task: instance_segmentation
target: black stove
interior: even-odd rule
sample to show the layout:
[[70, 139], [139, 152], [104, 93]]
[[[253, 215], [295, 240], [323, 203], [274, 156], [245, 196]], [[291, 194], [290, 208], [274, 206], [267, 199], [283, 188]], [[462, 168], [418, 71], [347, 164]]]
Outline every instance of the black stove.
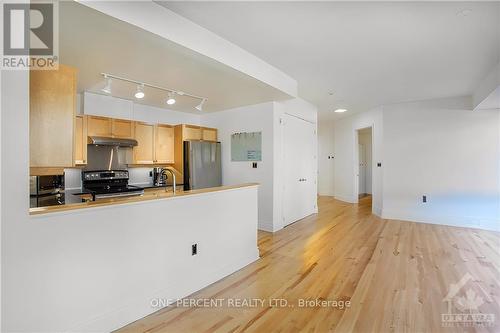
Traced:
[[82, 177], [83, 189], [92, 195], [94, 200], [105, 198], [109, 198], [129, 196], [135, 196], [144, 194], [143, 188], [130, 185], [128, 185], [129, 175], [128, 170], [96, 170], [94, 171], [86, 171], [82, 172]]

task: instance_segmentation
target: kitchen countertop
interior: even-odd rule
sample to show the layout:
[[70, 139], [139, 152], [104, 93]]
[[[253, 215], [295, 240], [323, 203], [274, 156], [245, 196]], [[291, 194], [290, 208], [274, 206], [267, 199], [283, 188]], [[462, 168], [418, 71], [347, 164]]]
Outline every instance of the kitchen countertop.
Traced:
[[66, 196], [75, 197], [75, 200], [71, 199], [63, 205], [50, 206], [44, 207], [30, 208], [29, 213], [31, 215], [37, 215], [49, 213], [74, 210], [123, 204], [146, 201], [164, 199], [169, 199], [206, 193], [230, 190], [247, 187], [258, 186], [258, 183], [249, 183], [245, 184], [228, 186], [222, 186], [202, 189], [185, 191], [179, 188], [174, 195], [171, 188], [165, 189], [165, 187], [144, 187], [145, 191], [144, 195], [140, 196], [126, 197], [122, 197], [102, 199], [95, 201], [82, 202], [82, 197], [89, 194], [73, 195], [75, 193], [81, 193], [81, 190], [68, 190]]

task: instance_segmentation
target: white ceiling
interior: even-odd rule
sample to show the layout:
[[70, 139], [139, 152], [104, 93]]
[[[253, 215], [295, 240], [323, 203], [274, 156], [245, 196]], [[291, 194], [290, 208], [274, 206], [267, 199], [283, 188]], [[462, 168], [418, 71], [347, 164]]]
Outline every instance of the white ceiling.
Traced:
[[[59, 48], [60, 62], [78, 68], [78, 92], [87, 91], [100, 93], [100, 89], [104, 87], [104, 81], [100, 73], [104, 72], [209, 98], [203, 112], [217, 111], [274, 100], [289, 98], [286, 94], [264, 83], [205, 56], [197, 53], [161, 37], [77, 3], [61, 1], [59, 8], [60, 17], [59, 24]], [[116, 81], [112, 81], [112, 96], [131, 99], [138, 103], [166, 108], [166, 93], [145, 87], [146, 97], [140, 101], [133, 98], [137, 85]], [[194, 108], [200, 101], [185, 96], [177, 98], [177, 103], [167, 109], [187, 112], [200, 113]]]
[[[166, 7], [238, 45], [287, 73], [298, 81], [300, 96], [316, 104], [320, 110], [320, 116], [335, 118], [346, 116], [384, 104], [414, 100], [470, 95], [482, 79], [499, 60], [500, 48], [500, 3], [495, 2], [247, 2], [160, 2]], [[349, 112], [337, 115], [331, 111], [338, 107], [348, 108]]]

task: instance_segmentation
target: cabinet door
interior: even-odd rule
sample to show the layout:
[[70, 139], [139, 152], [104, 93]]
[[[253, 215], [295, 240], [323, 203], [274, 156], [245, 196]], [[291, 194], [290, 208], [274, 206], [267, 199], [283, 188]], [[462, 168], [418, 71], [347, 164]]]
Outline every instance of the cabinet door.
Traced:
[[116, 119], [112, 119], [112, 136], [116, 138], [133, 138], [134, 136], [133, 130], [134, 128], [133, 122], [129, 120]]
[[133, 148], [134, 154], [134, 164], [153, 164], [155, 159], [154, 156], [155, 132], [155, 125], [151, 124], [139, 122], [135, 122], [135, 138], [138, 142], [138, 146]]
[[111, 137], [112, 135], [112, 119], [110, 118], [94, 116], [88, 116], [88, 136], [94, 136]]
[[202, 134], [202, 140], [209, 141], [217, 141], [217, 129], [213, 128], [201, 128]]
[[155, 163], [165, 164], [166, 163], [174, 163], [174, 129], [172, 126], [159, 124], [156, 128], [155, 156]]
[[87, 117], [82, 115], [77, 115], [75, 123], [75, 145], [74, 149], [75, 157], [75, 165], [83, 165], [87, 164]]
[[183, 131], [183, 140], [201, 140], [202, 138], [201, 130], [199, 126], [185, 125]]
[[30, 167], [72, 167], [74, 162], [74, 133], [76, 102], [76, 69], [60, 64], [58, 70], [30, 70]]

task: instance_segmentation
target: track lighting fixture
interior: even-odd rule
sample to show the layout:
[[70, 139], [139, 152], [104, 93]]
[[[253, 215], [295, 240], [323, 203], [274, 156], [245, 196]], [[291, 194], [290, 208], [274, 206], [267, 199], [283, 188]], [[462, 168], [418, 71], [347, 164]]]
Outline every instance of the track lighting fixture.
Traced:
[[105, 87], [100, 90], [107, 94], [111, 94], [111, 79], [132, 83], [137, 85], [136, 91], [134, 95], [136, 99], [141, 99], [145, 97], [144, 87], [148, 87], [164, 91], [168, 93], [168, 96], [166, 102], [168, 105], [172, 105], [176, 103], [175, 95], [184, 96], [200, 100], [200, 103], [196, 106], [194, 108], [199, 111], [203, 110], [204, 103], [206, 102], [207, 98], [205, 97], [187, 93], [183, 91], [171, 89], [171, 88], [162, 87], [138, 81], [114, 75], [107, 73], [101, 73], [105, 80]]
[[204, 97], [201, 101], [195, 108], [196, 109], [199, 111], [203, 111], [203, 106], [206, 100]]
[[137, 86], [137, 90], [135, 94], [135, 98], [140, 99], [144, 98], [145, 95], [144, 90], [144, 84], [141, 84]]
[[176, 103], [176, 101], [174, 97], [174, 92], [169, 92], [168, 94], [168, 98], [166, 102], [168, 105], [172, 105]]
[[104, 75], [105, 81], [105, 87], [100, 90], [104, 92], [104, 93], [109, 94], [111, 93], [111, 78], [106, 75]]

